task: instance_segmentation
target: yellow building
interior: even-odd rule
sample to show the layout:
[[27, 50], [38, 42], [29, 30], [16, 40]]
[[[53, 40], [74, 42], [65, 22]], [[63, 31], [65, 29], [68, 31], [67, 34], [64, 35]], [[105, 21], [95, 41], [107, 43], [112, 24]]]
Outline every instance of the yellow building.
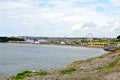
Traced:
[[103, 47], [108, 45], [108, 42], [88, 42], [88, 46], [95, 47]]

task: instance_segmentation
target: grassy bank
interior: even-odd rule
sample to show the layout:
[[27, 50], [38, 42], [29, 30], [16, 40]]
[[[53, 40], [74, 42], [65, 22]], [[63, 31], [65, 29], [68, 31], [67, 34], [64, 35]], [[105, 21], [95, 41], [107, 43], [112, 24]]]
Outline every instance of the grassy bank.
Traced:
[[[85, 60], [76, 61], [70, 64], [69, 64], [64, 68], [57, 69], [53, 69], [49, 71], [39, 70], [41, 71], [35, 71], [35, 72], [27, 70], [19, 73], [17, 75], [13, 76], [7, 80], [11, 79], [9, 80], [119, 80], [120, 72], [119, 73], [120, 67], [120, 49], [117, 50], [113, 52], [110, 52], [106, 54], [102, 54], [104, 55], [98, 57], [92, 58]], [[111, 74], [115, 74], [116, 78], [114, 79], [110, 78]]]

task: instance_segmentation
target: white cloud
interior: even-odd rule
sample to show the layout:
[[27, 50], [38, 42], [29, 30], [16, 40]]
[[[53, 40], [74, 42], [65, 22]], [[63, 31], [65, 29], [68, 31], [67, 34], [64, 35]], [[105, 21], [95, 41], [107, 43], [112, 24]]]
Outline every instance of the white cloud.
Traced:
[[115, 6], [120, 6], [120, 0], [110, 0], [111, 4], [113, 4]]
[[[115, 20], [119, 20], [118, 15], [120, 14], [115, 15], [114, 16], [111, 11], [109, 14], [105, 12], [100, 12], [96, 11], [96, 7], [98, 6], [102, 6], [104, 7], [109, 6], [104, 4], [94, 5], [91, 4], [82, 6], [77, 6], [75, 2], [77, 1], [84, 2], [88, 2], [93, 0], [69, 0], [63, 1], [59, 0], [53, 1], [55, 0], [50, 0], [45, 2], [41, 0], [37, 0], [33, 1], [29, 0], [21, 0], [23, 1], [13, 2], [1, 2], [0, 5], [0, 26], [5, 26], [4, 27], [4, 30], [0, 27], [0, 31], [2, 32], [7, 30], [9, 27], [9, 31], [16, 33], [18, 34], [16, 35], [21, 35], [21, 33], [23, 34], [30, 35], [49, 36], [61, 36], [62, 33], [62, 36], [80, 36], [81, 33], [81, 36], [85, 36], [86, 34], [90, 32], [95, 34], [99, 33], [100, 35], [97, 36], [105, 36], [103, 35], [108, 32], [103, 32], [104, 31], [108, 29], [103, 27], [107, 22]], [[117, 29], [112, 27], [109, 30], [111, 34]], [[119, 10], [115, 10], [114, 12], [119, 12]], [[99, 30], [104, 29], [101, 31]], [[109, 34], [105, 35], [108, 36]], [[42, 4], [44, 5], [39, 5]], [[77, 33], [75, 32], [78, 31]], [[112, 14], [112, 16], [110, 15]], [[118, 32], [117, 33], [118, 35]], [[80, 35], [77, 35], [78, 34]]]
[[78, 30], [82, 28], [80, 27], [83, 25], [79, 24], [75, 24], [72, 28], [73, 32], [74, 30]]
[[86, 2], [97, 1], [95, 0], [70, 0], [68, 1], [73, 1], [82, 2]]
[[81, 25], [82, 24], [77, 24], [72, 27], [73, 33], [76, 33], [80, 35], [81, 34], [83, 34], [80, 36], [84, 36], [83, 35], [86, 36], [87, 36], [87, 33], [89, 33], [93, 34], [93, 37], [98, 37], [96, 36], [103, 37], [104, 34], [104, 37], [110, 37], [114, 35], [115, 36], [119, 35], [117, 34], [120, 33], [119, 29], [120, 31], [120, 22], [118, 21], [110, 21], [108, 22], [102, 26], [95, 24], [97, 23], [92, 22], [88, 22]]

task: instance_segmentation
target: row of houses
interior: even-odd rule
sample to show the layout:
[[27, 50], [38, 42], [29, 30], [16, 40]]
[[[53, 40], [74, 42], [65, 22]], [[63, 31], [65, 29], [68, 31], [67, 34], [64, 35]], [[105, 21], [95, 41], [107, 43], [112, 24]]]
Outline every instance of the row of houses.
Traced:
[[45, 43], [50, 42], [48, 40], [44, 39], [40, 39], [36, 40], [32, 39], [27, 39], [23, 42], [28, 43], [37, 44], [41, 43]]
[[88, 39], [86, 38], [73, 38], [59, 37], [29, 37], [23, 36], [19, 38], [24, 38], [26, 44], [27, 43], [37, 43], [35, 44], [40, 43], [48, 43], [48, 42], [60, 44], [69, 44], [75, 41], [77, 42], [86, 41]]
[[[47, 42], [47, 44], [51, 43], [58, 44], [65, 44], [72, 45], [76, 45], [76, 44], [80, 46], [86, 46], [97, 47], [95, 46], [103, 47], [109, 45], [109, 42], [101, 42], [98, 40], [104, 40], [106, 39], [98, 38], [93, 38], [93, 41], [89, 41], [88, 38], [75, 38], [61, 37], [21, 37], [25, 39], [24, 43], [39, 44], [46, 44]], [[105, 41], [107, 41], [111, 40], [107, 38], [107, 40]], [[119, 47], [120, 43], [116, 45], [118, 45]]]
[[34, 38], [27, 38], [26, 40], [25, 38], [25, 43], [36, 43], [34, 44], [42, 43], [46, 43], [50, 42], [51, 43], [64, 44], [69, 44], [75, 41], [80, 42], [84, 39], [78, 38], [42, 38], [38, 39]]

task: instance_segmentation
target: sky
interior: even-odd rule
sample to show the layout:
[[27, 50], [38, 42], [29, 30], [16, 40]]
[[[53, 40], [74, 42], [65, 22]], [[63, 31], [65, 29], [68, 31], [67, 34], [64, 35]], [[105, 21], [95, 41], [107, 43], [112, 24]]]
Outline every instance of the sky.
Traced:
[[93, 36], [94, 37], [99, 37], [97, 38], [103, 37], [107, 37], [116, 38], [119, 34], [120, 36], [120, 0], [0, 0], [0, 36], [32, 36], [51, 37], [86, 37], [90, 32]]

